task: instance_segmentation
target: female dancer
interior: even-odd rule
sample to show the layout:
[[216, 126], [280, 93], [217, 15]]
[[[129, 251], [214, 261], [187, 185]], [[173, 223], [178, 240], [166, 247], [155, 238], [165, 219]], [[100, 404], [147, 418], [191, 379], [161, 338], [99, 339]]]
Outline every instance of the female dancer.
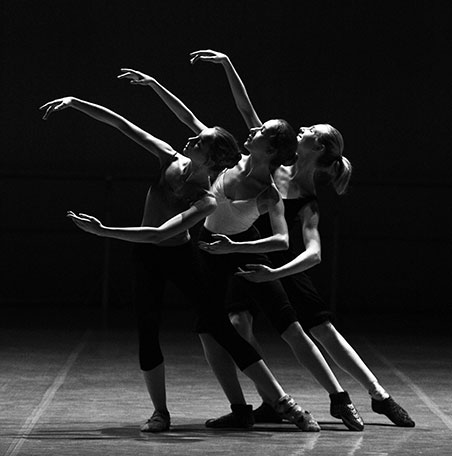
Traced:
[[140, 429], [145, 432], [160, 432], [170, 429], [170, 419], [166, 401], [164, 358], [160, 347], [158, 334], [165, 282], [171, 280], [183, 291], [196, 311], [198, 319], [197, 324], [201, 339], [207, 345], [213, 341], [228, 351], [241, 370], [272, 397], [274, 405], [285, 417], [300, 427], [304, 417], [302, 410], [284, 391], [252, 346], [237, 333], [230, 323], [225, 312], [218, 306], [212, 305], [203, 289], [203, 284], [188, 229], [214, 211], [216, 207], [215, 199], [209, 191], [210, 182], [223, 168], [235, 165], [241, 156], [233, 136], [219, 127], [208, 128], [195, 119], [199, 129], [197, 136], [190, 138], [183, 151], [185, 155], [179, 154], [167, 143], [153, 136], [107, 108], [72, 97], [64, 97], [45, 104], [39, 109], [45, 110], [44, 120], [53, 113], [68, 108], [73, 108], [99, 121], [114, 127], [150, 152], [158, 159], [160, 167], [160, 180], [149, 188], [141, 226], [120, 228], [104, 226], [100, 221], [90, 215], [67, 213], [78, 227], [92, 234], [138, 243], [135, 253], [136, 278], [137, 282], [136, 302], [139, 338], [139, 360], [149, 394], [155, 410], [151, 417]]
[[[258, 253], [286, 248], [287, 235], [282, 212], [282, 203], [273, 183], [271, 174], [281, 163], [295, 159], [294, 152], [296, 145], [295, 136], [286, 122], [279, 120], [272, 120], [264, 123], [260, 128], [253, 128], [245, 145], [250, 155], [243, 158], [236, 167], [222, 172], [211, 188], [217, 198], [218, 206], [216, 212], [208, 216], [201, 234], [201, 248], [210, 254], [233, 252], [229, 255], [216, 256], [204, 255], [205, 271], [213, 295], [222, 295], [231, 296], [246, 283], [241, 279], [232, 280], [238, 266], [243, 266], [251, 261], [257, 262], [268, 261], [264, 256], [251, 256], [251, 253]], [[297, 355], [306, 359], [326, 387], [340, 398], [343, 391], [320, 352], [303, 331], [291, 306], [279, 282], [266, 282], [253, 287], [253, 293], [259, 296], [259, 304]], [[243, 395], [232, 363], [228, 363], [222, 355], [220, 347], [215, 348], [212, 343], [206, 350], [206, 355], [232, 405], [238, 400], [243, 400]], [[191, 122], [192, 113], [188, 113], [161, 89], [154, 79], [133, 70], [125, 69], [126, 73], [120, 77], [129, 77], [134, 84], [149, 85], [154, 89], [182, 121], [196, 132], [196, 125]], [[273, 231], [266, 239], [258, 239], [258, 235], [252, 226], [259, 214], [268, 212], [272, 222]], [[238, 427], [242, 418], [239, 413], [233, 413], [208, 422], [209, 427]], [[352, 406], [346, 410], [350, 416], [347, 421], [355, 428], [362, 426], [358, 415]], [[250, 289], [249, 283], [245, 288]]]
[[[247, 144], [252, 141], [256, 146], [255, 154], [259, 154], [268, 162], [259, 166], [259, 161], [255, 160], [255, 169], [250, 169], [246, 188], [247, 192], [259, 192], [256, 201], [245, 202], [238, 210], [242, 212], [242, 219], [237, 221], [237, 215], [233, 213], [228, 214], [223, 219], [223, 224], [238, 223], [240, 232], [246, 223], [247, 211], [252, 210], [254, 219], [257, 211], [269, 211], [276, 231], [269, 239], [257, 241], [255, 233], [250, 231], [253, 240], [242, 235], [242, 239], [251, 241], [240, 246], [244, 252], [286, 248], [288, 242], [286, 225], [281, 211], [282, 205], [276, 188], [272, 185], [268, 170], [269, 166], [279, 166], [281, 160], [293, 162], [296, 145], [295, 133], [284, 120], [273, 120], [265, 123], [262, 127], [253, 131], [248, 139]], [[254, 420], [251, 406], [247, 405], [237, 378], [230, 380], [217, 372], [216, 354], [221, 352], [222, 347], [208, 334], [202, 341], [207, 358], [219, 380], [231, 405], [232, 413], [220, 420], [209, 420], [205, 425], [209, 427], [248, 427]], [[146, 85], [151, 87], [177, 116], [180, 120], [196, 133], [202, 124], [184, 104], [154, 79], [140, 72], [129, 69], [123, 69], [124, 73], [117, 77], [130, 79], [131, 84]], [[228, 279], [237, 268], [219, 268], [215, 265], [210, 265], [204, 270], [212, 299], [223, 303], [228, 291]], [[287, 307], [286, 314], [279, 318], [290, 318], [293, 322], [296, 318], [279, 283], [260, 285], [259, 289], [268, 289], [267, 293], [263, 292], [271, 306], [271, 299], [282, 301]], [[308, 411], [300, 414], [293, 414], [291, 419], [301, 430], [316, 432], [321, 429]], [[247, 162], [247, 158], [243, 156], [241, 162], [233, 169], [235, 170]], [[255, 257], [256, 261], [266, 261], [266, 257]], [[279, 412], [288, 407], [279, 405]]]
[[[280, 279], [296, 310], [303, 328], [323, 346], [339, 367], [361, 383], [371, 396], [371, 407], [374, 412], [386, 415], [396, 426], [413, 427], [415, 424], [408, 414], [387, 392], [356, 352], [334, 326], [331, 321], [331, 314], [305, 271], [320, 262], [321, 252], [318, 227], [319, 219], [319, 212], [316, 195], [315, 175], [320, 172], [330, 174], [332, 184], [338, 194], [344, 194], [351, 175], [351, 164], [343, 155], [343, 139], [338, 130], [327, 124], [320, 124], [309, 127], [301, 127], [298, 136], [297, 162], [291, 167], [279, 167], [274, 174], [275, 182], [284, 199], [285, 217], [289, 227], [291, 246], [286, 252], [277, 252], [270, 254], [275, 268], [256, 264], [250, 265], [239, 275], [253, 282], [269, 281]], [[248, 127], [258, 127], [262, 124], [249, 98], [243, 83], [226, 54], [208, 50], [191, 53], [192, 63], [198, 60], [223, 64], [237, 106]], [[252, 331], [252, 315], [243, 308], [233, 314], [232, 321], [239, 332], [257, 347]], [[265, 401], [255, 412], [256, 422], [277, 421], [281, 420]], [[333, 417], [340, 418], [345, 405], [337, 402], [335, 396], [330, 394], [331, 402], [330, 412]], [[268, 220], [261, 218], [259, 228], [264, 236], [269, 230]], [[297, 237], [300, 245], [296, 246]]]

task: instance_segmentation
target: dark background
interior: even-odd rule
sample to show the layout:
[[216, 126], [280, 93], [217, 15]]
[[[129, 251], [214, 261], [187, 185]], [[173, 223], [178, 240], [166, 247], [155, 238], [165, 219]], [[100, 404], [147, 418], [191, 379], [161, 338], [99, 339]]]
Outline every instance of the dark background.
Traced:
[[[190, 66], [188, 52], [209, 48], [228, 53], [241, 76], [262, 120], [282, 116], [295, 126], [329, 122], [342, 132], [346, 143], [345, 154], [355, 167], [349, 193], [339, 199], [330, 188], [320, 191], [323, 262], [311, 272], [321, 291], [341, 316], [363, 316], [403, 321], [413, 316], [421, 326], [442, 324], [450, 318], [452, 161], [450, 143], [450, 36], [451, 10], [450, 1], [277, 1], [70, 1], [39, 1], [3, 0], [1, 15], [2, 132], [0, 160], [1, 238], [0, 302], [4, 321], [36, 311], [56, 316], [86, 314], [109, 306], [111, 313], [130, 310], [131, 275], [129, 262], [131, 243], [104, 240], [78, 230], [64, 217], [67, 209], [89, 213], [115, 226], [139, 225], [145, 196], [155, 163], [146, 151], [114, 130], [70, 109], [43, 122], [37, 107], [55, 98], [71, 95], [109, 107], [180, 150], [191, 133], [168, 110], [150, 88], [135, 87], [116, 79], [121, 67], [131, 67], [151, 74], [186, 102], [205, 124], [225, 126], [243, 142], [248, 132], [233, 102], [222, 67], [204, 63]], [[168, 307], [179, 307], [182, 297], [168, 289]]]

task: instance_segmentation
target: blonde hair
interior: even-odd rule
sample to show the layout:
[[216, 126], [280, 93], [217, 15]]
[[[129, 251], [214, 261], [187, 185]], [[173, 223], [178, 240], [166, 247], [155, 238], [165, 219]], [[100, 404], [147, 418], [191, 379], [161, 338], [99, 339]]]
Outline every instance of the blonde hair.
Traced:
[[340, 195], [346, 192], [351, 176], [352, 170], [352, 166], [349, 160], [343, 156], [344, 142], [342, 135], [337, 129], [328, 124], [324, 124], [327, 128], [326, 132], [319, 134], [317, 138], [319, 143], [324, 146], [324, 152], [318, 159], [317, 164], [320, 168], [320, 171], [327, 173], [331, 178], [331, 182], [336, 192]]

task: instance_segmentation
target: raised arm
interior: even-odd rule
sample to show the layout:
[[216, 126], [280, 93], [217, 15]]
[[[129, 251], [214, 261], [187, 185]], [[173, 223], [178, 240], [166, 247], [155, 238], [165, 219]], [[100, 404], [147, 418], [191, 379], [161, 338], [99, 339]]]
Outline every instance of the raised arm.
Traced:
[[245, 87], [242, 81], [227, 55], [213, 50], [201, 50], [190, 53], [191, 60], [189, 61], [193, 64], [199, 60], [208, 62], [221, 64], [225, 70], [228, 81], [237, 107], [249, 128], [260, 127], [262, 123], [257, 114], [250, 100]]
[[103, 225], [98, 219], [89, 215], [81, 213], [78, 215], [71, 211], [66, 214], [79, 228], [85, 231], [103, 237], [107, 237], [137, 243], [151, 243], [158, 244], [165, 240], [184, 232], [195, 225], [206, 217], [216, 209], [216, 202], [213, 196], [206, 195], [193, 204], [189, 209], [173, 217], [158, 227], [143, 226], [135, 227], [112, 227]]
[[65, 97], [48, 102], [38, 109], [46, 111], [42, 119], [47, 120], [51, 114], [69, 108], [73, 108], [101, 122], [111, 126], [117, 129], [153, 154], [164, 164], [171, 160], [175, 153], [174, 149], [170, 145], [146, 132], [121, 116], [107, 108], [73, 97]]
[[169, 108], [178, 118], [183, 123], [189, 127], [194, 132], [198, 134], [203, 130], [207, 128], [180, 99], [159, 83], [156, 79], [136, 70], [125, 68], [120, 69], [123, 73], [118, 76], [118, 79], [129, 79], [131, 84], [135, 85], [150, 86]]

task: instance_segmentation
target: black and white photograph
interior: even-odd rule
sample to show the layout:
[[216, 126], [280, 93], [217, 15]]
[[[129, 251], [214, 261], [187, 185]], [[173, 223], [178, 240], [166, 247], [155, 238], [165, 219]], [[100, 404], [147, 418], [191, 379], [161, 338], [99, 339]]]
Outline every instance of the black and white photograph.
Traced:
[[9, 456], [193, 456], [448, 456], [452, 454], [452, 266], [452, 151], [449, 144], [452, 121], [451, 56], [452, 3], [445, 0], [308, 0], [0, 0], [1, 125], [0, 166], [0, 455]]

